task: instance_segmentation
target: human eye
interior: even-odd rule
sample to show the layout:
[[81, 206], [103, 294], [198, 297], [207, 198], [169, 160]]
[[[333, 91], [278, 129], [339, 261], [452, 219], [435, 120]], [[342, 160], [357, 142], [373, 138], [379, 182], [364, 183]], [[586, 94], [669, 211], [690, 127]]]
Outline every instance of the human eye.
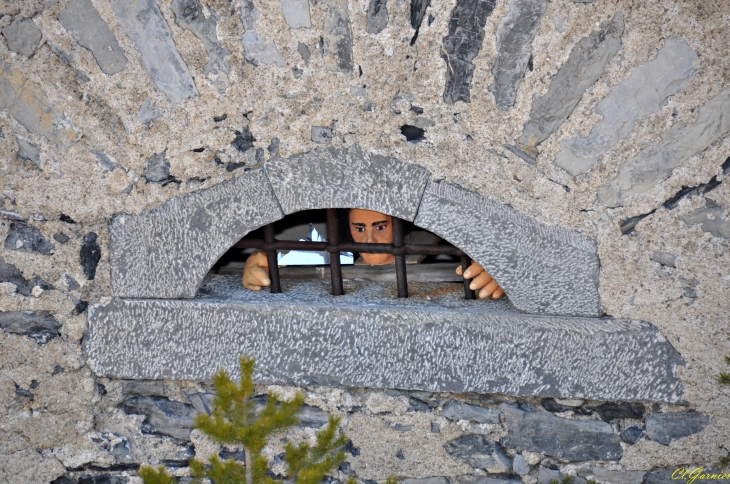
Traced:
[[375, 230], [382, 231], [386, 229], [387, 225], [385, 224], [381, 225], [379, 225], [375, 227]]
[[365, 228], [363, 227], [355, 227], [355, 230], [360, 233], [361, 233], [365, 232]]

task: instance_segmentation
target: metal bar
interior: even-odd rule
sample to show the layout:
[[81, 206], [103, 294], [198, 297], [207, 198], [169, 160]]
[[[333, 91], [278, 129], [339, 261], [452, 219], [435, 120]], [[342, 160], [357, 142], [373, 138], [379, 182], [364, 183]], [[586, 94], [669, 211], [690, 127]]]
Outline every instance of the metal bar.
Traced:
[[[396, 255], [446, 255], [465, 256], [464, 252], [452, 245], [437, 245], [411, 244], [396, 248], [391, 244], [375, 244], [348, 242], [333, 244], [325, 242], [281, 241], [276, 240], [271, 246], [278, 251], [282, 250], [343, 251], [366, 253], [390, 253]], [[265, 250], [269, 249], [269, 244], [259, 239], [243, 239], [232, 247], [240, 250], [250, 248]]]
[[[400, 254], [395, 256], [396, 276], [398, 295], [399, 298], [408, 298], [408, 290], [406, 268], [405, 254]], [[404, 237], [403, 224], [401, 219], [396, 217], [392, 217], [393, 239], [393, 244], [394, 248], [399, 248], [404, 246]]]
[[280, 281], [277, 260], [277, 252], [274, 246], [275, 239], [274, 226], [273, 224], [269, 224], [264, 227], [264, 231], [266, 246], [265, 250], [267, 255], [269, 272], [269, 277], [271, 282], [270, 287], [270, 293], [281, 293]]
[[[471, 279], [464, 278], [463, 281], [464, 287], [465, 299], [470, 300], [475, 299], [475, 292], [472, 290], [470, 288]], [[462, 275], [467, 270], [471, 263], [471, 259], [467, 256], [463, 255], [465, 256], [461, 256], [461, 261]]]
[[336, 209], [326, 209], [327, 220], [328, 242], [326, 250], [330, 253], [330, 264], [332, 288], [332, 294], [336, 296], [344, 294], [340, 260], [339, 237], [338, 228], [337, 213]]

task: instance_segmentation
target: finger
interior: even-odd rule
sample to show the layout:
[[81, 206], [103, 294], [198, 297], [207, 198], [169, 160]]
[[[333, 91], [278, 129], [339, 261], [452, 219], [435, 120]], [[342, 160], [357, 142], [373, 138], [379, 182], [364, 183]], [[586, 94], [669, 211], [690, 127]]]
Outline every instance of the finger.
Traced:
[[470, 290], [476, 290], [481, 288], [485, 286], [493, 280], [491, 276], [487, 272], [483, 272], [473, 279], [470, 285]]
[[245, 272], [243, 277], [244, 281], [252, 285], [266, 286], [270, 286], [270, 280], [264, 269], [258, 266], [249, 266], [248, 270], [243, 271]]
[[492, 280], [492, 281], [482, 288], [482, 289], [479, 294], [480, 298], [486, 298], [490, 296], [499, 287], [496, 281]]
[[456, 269], [456, 274], [458, 275], [462, 275], [462, 267], [460, 264]]
[[471, 278], [475, 277], [485, 270], [477, 263], [472, 263], [467, 269], [463, 276], [466, 278]]
[[245, 281], [243, 281], [243, 285], [246, 289], [250, 290], [257, 291], [261, 290], [263, 288], [261, 286], [255, 285], [250, 284]]
[[497, 299], [504, 295], [505, 294], [503, 289], [500, 287], [499, 286], [492, 295], [493, 299]]

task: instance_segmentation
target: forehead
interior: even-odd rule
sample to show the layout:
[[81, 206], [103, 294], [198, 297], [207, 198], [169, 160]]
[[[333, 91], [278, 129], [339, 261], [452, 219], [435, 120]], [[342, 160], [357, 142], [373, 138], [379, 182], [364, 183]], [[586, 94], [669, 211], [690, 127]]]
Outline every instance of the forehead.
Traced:
[[391, 221], [391, 216], [383, 214], [379, 212], [372, 211], [361, 209], [352, 209], [349, 213], [349, 217], [350, 223], [363, 223], [367, 225], [384, 220]]

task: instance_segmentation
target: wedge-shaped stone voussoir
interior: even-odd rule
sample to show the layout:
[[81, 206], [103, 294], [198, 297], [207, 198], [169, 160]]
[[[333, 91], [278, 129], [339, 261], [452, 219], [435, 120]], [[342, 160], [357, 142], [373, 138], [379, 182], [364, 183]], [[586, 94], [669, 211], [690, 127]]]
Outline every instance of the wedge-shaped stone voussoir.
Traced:
[[491, 201], [475, 193], [446, 182], [429, 182], [424, 193], [415, 224], [438, 235], [464, 251], [482, 266], [498, 282], [517, 309], [535, 314], [565, 315], [595, 317], [601, 314], [598, 288], [599, 261], [595, 242], [580, 234], [558, 226], [546, 226], [506, 205]]
[[153, 210], [137, 215], [121, 215], [114, 218], [111, 225], [111, 274], [112, 294], [117, 297], [156, 298], [193, 298], [207, 272], [223, 253], [249, 232], [261, 226], [281, 219], [283, 215], [263, 170], [259, 169], [245, 175], [209, 188], [173, 199]]
[[284, 159], [280, 158], [266, 163], [265, 170], [285, 214], [311, 209], [336, 208], [361, 208], [381, 212], [410, 221], [414, 220], [420, 200], [430, 175], [429, 171], [417, 165], [404, 163], [384, 155], [365, 153], [357, 145], [347, 148], [320, 148]]

